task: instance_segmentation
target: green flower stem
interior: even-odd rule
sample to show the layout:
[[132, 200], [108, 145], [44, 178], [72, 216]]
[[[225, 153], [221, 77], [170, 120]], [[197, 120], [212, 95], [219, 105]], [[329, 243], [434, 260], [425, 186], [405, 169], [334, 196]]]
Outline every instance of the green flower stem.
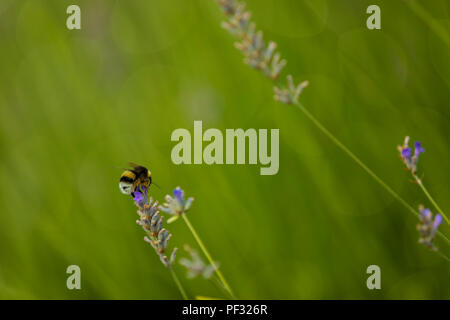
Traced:
[[228, 293], [233, 299], [237, 299], [234, 295], [232, 290], [230, 286], [229, 286], [222, 273], [218, 268], [214, 262], [210, 254], [203, 243], [203, 242], [190, 222], [191, 221], [187, 218], [186, 214], [182, 214], [182, 216], [186, 224], [190, 230], [201, 249], [207, 258], [210, 264], [213, 266], [216, 273], [222, 283], [224, 287]]
[[439, 251], [436, 251], [438, 254], [448, 262], [450, 262], [450, 258], [448, 257], [444, 254], [438, 250]]
[[176, 274], [171, 265], [169, 268], [169, 269], [171, 273], [172, 277], [178, 288], [180, 292], [183, 297], [184, 300], [188, 300], [188, 299], [187, 295]]
[[[369, 168], [352, 152], [339, 140], [327, 129], [322, 125], [320, 121], [313, 116], [300, 102], [293, 103], [305, 114], [308, 119], [312, 121], [314, 125], [342, 150], [364, 170], [368, 174], [405, 207], [417, 217], [420, 219], [420, 213], [411, 206], [399, 195], [380, 178]], [[450, 243], [450, 241], [445, 235], [438, 231], [437, 234], [442, 238], [448, 243]], [[420, 184], [424, 190], [426, 190], [422, 184]], [[434, 202], [434, 200], [431, 201]]]
[[447, 244], [450, 244], [450, 239], [446, 237], [443, 233], [438, 230], [437, 233], [439, 236], [447, 242]]
[[405, 1], [406, 5], [422, 20], [427, 24], [430, 29], [445, 43], [450, 46], [450, 38], [448, 33], [445, 28], [441, 25], [437, 19], [436, 19], [421, 6], [418, 1]]
[[222, 283], [219, 278], [215, 275], [209, 279], [212, 284], [222, 293], [226, 296], [228, 296], [232, 299], [234, 299], [234, 296], [231, 296], [229, 292], [227, 291]]
[[376, 181], [384, 188], [395, 198], [407, 208], [411, 212], [418, 217], [420, 217], [419, 213], [402, 198], [390, 187], [369, 168], [352, 152], [341, 142], [329, 131], [300, 103], [296, 102], [295, 104], [315, 125], [318, 128], [342, 150], [364, 170]]
[[444, 218], [448, 225], [450, 222], [446, 215], [444, 213], [440, 208], [434, 199], [430, 194], [423, 184], [421, 179], [415, 174], [413, 176], [417, 183], [420, 187], [424, 193], [437, 210]]

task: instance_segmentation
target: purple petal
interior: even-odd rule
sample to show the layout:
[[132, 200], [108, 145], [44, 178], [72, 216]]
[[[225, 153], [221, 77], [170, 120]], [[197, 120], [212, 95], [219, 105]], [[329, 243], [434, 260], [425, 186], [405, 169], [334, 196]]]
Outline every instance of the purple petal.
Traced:
[[143, 193], [142, 193], [138, 191], [137, 191], [133, 193], [135, 194], [134, 195], [133, 200], [135, 201], [140, 202], [142, 201], [144, 197], [143, 198]]
[[442, 222], [443, 218], [441, 214], [437, 214], [435, 217], [433, 225], [434, 230], [436, 230]]
[[412, 149], [410, 148], [404, 148], [401, 152], [401, 154], [403, 158], [407, 158], [407, 159], [411, 157], [412, 151]]
[[421, 147], [421, 144], [418, 140], [416, 143], [415, 141], [414, 148], [415, 146], [415, 151], [414, 153], [416, 157], [420, 155], [420, 153], [421, 153], [425, 152], [425, 149]]
[[185, 191], [181, 190], [178, 186], [173, 192], [175, 198], [181, 202], [183, 201], [184, 192]]
[[426, 209], [421, 210], [421, 212], [420, 212], [422, 216], [422, 217], [427, 218], [429, 217], [431, 213], [430, 209], [424, 208]]

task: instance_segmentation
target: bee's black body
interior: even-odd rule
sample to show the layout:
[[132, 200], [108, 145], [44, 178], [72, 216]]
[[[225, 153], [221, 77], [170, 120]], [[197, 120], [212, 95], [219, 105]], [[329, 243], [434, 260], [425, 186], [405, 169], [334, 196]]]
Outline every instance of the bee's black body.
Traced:
[[148, 188], [152, 182], [151, 174], [149, 170], [143, 166], [138, 165], [130, 163], [129, 165], [134, 169], [126, 169], [122, 174], [120, 178], [119, 186], [122, 192], [122, 193], [129, 194], [133, 195], [136, 190], [140, 187]]

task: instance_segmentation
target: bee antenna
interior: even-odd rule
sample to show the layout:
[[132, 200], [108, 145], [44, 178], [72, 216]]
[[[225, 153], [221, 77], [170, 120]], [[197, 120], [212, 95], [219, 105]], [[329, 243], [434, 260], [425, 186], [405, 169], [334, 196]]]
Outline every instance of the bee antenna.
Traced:
[[161, 190], [161, 187], [159, 185], [152, 181], [152, 184], [156, 186], [157, 188]]
[[128, 169], [119, 166], [115, 166], [111, 165], [107, 167], [118, 169], [126, 170]]

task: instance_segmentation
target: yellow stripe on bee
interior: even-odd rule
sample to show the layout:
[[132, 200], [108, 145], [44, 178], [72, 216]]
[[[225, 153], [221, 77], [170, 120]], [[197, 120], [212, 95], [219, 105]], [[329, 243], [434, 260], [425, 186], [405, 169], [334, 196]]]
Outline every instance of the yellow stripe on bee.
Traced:
[[136, 178], [135, 172], [134, 174], [132, 171], [127, 170], [123, 172], [122, 177], [127, 177], [133, 180]]

